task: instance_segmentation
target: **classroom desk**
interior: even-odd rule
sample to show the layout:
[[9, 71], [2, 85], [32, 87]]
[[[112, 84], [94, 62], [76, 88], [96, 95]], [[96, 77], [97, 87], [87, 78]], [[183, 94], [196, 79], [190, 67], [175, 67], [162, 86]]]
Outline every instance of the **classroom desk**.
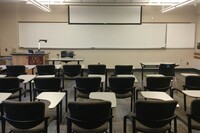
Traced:
[[[31, 85], [32, 80], [37, 76], [35, 75], [20, 75], [16, 78], [22, 79], [24, 81], [21, 83], [25, 84], [25, 87], [26, 87], [26, 83], [29, 83], [30, 95], [30, 101], [32, 101], [32, 83]], [[25, 88], [25, 89], [26, 89], [26, 88]]]
[[[25, 69], [32, 70], [32, 75], [34, 72], [34, 68], [35, 70], [36, 65], [23, 65], [27, 68]], [[0, 65], [0, 70], [3, 71], [1, 70], [6, 70], [6, 68], [7, 70], [6, 65]]]
[[1, 92], [0, 95], [0, 103], [1, 105], [2, 101], [6, 100], [12, 93], [5, 93]]
[[0, 75], [0, 78], [6, 77], [8, 75]]
[[[169, 96], [166, 92], [152, 91], [141, 91], [141, 95], [145, 98], [157, 100], [161, 100], [165, 101], [174, 100], [173, 98]], [[177, 104], [177, 107], [179, 107], [179, 104]]]
[[57, 133], [60, 133], [60, 119], [61, 115], [60, 117], [60, 112], [62, 100], [65, 96], [67, 94], [64, 92], [43, 92], [39, 94], [36, 98], [39, 100], [46, 100], [50, 102], [50, 105], [47, 107], [50, 109], [52, 109], [56, 107], [56, 111], [57, 119], [56, 117], [57, 121]]
[[[143, 86], [144, 73], [144, 69], [147, 68], [159, 68], [160, 64], [175, 64], [177, 63], [169, 62], [144, 62], [142, 63], [141, 61], [140, 65], [141, 63], [141, 68], [142, 68], [141, 72], [141, 76], [142, 84]], [[177, 64], [176, 66], [178, 66]]]
[[138, 81], [135, 75], [131, 74], [125, 74], [123, 75], [119, 74], [121, 75], [116, 75], [116, 77], [131, 77], [135, 78], [135, 81], [133, 82], [137, 83]]
[[65, 57], [63, 58], [50, 58], [46, 60], [48, 61], [52, 61], [53, 65], [55, 64], [55, 61], [59, 61], [70, 62], [78, 62], [76, 63], [81, 64], [79, 63], [85, 59], [79, 58], [75, 58]]
[[199, 76], [199, 74], [193, 73], [179, 73], [182, 75], [186, 77], [189, 76]]
[[111, 102], [111, 106], [112, 108], [116, 107], [116, 100], [117, 102], [115, 93], [111, 92], [92, 92], [89, 94], [89, 98], [92, 99], [102, 100], [109, 101]]
[[186, 105], [187, 107], [186, 102], [186, 95], [194, 98], [200, 98], [200, 90], [182, 90], [182, 91], [184, 95], [184, 109], [186, 112]]

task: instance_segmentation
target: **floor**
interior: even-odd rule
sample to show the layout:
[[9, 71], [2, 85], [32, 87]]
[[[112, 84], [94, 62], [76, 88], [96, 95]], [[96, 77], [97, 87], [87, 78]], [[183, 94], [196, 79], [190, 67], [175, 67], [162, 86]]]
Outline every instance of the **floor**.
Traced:
[[[113, 117], [114, 115], [113, 122], [113, 133], [123, 133], [123, 117], [130, 112], [130, 100], [129, 98], [127, 99], [118, 99], [117, 102], [117, 107], [113, 109]], [[75, 86], [75, 82], [72, 80], [65, 80], [65, 89], [68, 90], [68, 101], [73, 101], [74, 95], [74, 91], [73, 87]], [[176, 82], [175, 87], [179, 89], [182, 89], [182, 85], [184, 84], [184, 78], [186, 78], [179, 73], [181, 72], [176, 72]], [[61, 130], [59, 131], [62, 133], [66, 133], [67, 131], [66, 120], [65, 116], [66, 116], [65, 108], [65, 104], [63, 101], [64, 106], [63, 107], [63, 111], [62, 122], [60, 126]], [[183, 123], [178, 120], [177, 129], [178, 133], [187, 133], [187, 128]], [[138, 83], [135, 83], [136, 88], [142, 88], [141, 81], [141, 72], [134, 72], [134, 74], [137, 78], [138, 79]], [[49, 133], [56, 133], [56, 121], [52, 122], [54, 123], [51, 123], [48, 129]], [[183, 108], [183, 101], [182, 97], [178, 94], [175, 94], [175, 95], [174, 99], [177, 100], [180, 106], [180, 108]], [[131, 124], [132, 123], [128, 122], [127, 127], [127, 133], [132, 133]], [[25, 99], [24, 97], [23, 100], [29, 100], [28, 95]], [[151, 74], [155, 72], [145, 72], [145, 74], [151, 73]], [[8, 133], [9, 125], [9, 124], [7, 124], [7, 131]], [[198, 131], [193, 131], [193, 133], [198, 133]], [[79, 98], [78, 98], [79, 101], [84, 100]], [[108, 77], [112, 74], [110, 73], [109, 72]], [[139, 95], [139, 99], [142, 99], [141, 95], [140, 97]], [[189, 102], [192, 100], [188, 99], [188, 103]], [[1, 131], [1, 126], [0, 128], [0, 133]]]

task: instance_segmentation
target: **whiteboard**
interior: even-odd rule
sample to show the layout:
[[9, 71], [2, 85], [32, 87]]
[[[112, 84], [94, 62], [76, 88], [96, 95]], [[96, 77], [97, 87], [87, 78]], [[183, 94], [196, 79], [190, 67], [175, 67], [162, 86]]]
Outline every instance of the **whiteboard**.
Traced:
[[48, 40], [47, 44], [41, 44], [41, 48], [68, 48], [72, 49], [81, 48], [103, 48], [107, 49], [111, 48], [115, 48], [119, 49], [123, 48], [127, 49], [132, 48], [161, 48], [165, 47], [166, 28], [166, 24], [153, 24], [131, 25], [71, 25], [67, 23], [19, 23], [19, 46], [26, 48], [37, 48], [39, 39], [46, 39]]
[[141, 6], [107, 6], [77, 6], [77, 5], [75, 6], [71, 5], [73, 6], [69, 6], [69, 23], [84, 24], [107, 24], [109, 23], [110, 24], [118, 23], [123, 24], [141, 24], [141, 10], [142, 12]]
[[195, 24], [193, 23], [189, 23], [187, 24], [167, 24], [167, 48], [194, 48], [195, 40]]

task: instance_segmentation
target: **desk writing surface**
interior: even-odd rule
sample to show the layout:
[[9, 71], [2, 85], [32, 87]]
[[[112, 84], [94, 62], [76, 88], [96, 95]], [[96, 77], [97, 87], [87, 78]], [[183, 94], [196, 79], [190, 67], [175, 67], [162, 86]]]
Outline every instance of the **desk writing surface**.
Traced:
[[173, 100], [166, 92], [162, 92], [148, 91], [142, 91], [141, 93], [143, 97], [151, 99], [163, 100], [164, 101]]
[[111, 92], [92, 92], [89, 94], [89, 98], [94, 99], [101, 100], [110, 101], [111, 103], [111, 107], [116, 107], [116, 97], [115, 93]]
[[183, 93], [191, 97], [198, 98], [200, 98], [200, 90], [182, 90]]
[[79, 58], [72, 58], [68, 57], [64, 57], [62, 58], [50, 58], [46, 60], [51, 61], [83, 61], [85, 59]]
[[138, 81], [135, 75], [131, 74], [120, 74], [115, 76], [120, 77], [131, 77], [135, 78], [135, 81], [133, 82], [137, 83]]
[[0, 103], [1, 105], [2, 101], [6, 100], [12, 93], [4, 93], [0, 92]]
[[103, 75], [99, 74], [89, 74], [88, 77], [100, 77], [101, 78], [101, 82], [105, 82], [105, 75], [101, 74]]
[[193, 73], [181, 73], [181, 75], [186, 76], [184, 77], [191, 76], [199, 76], [199, 74]]
[[17, 78], [24, 80], [23, 83], [27, 83], [34, 79], [36, 76], [37, 75], [19, 75]]
[[0, 74], [0, 78], [6, 77], [8, 75], [4, 75]]
[[46, 100], [50, 102], [49, 108], [55, 108], [60, 102], [64, 97], [66, 93], [64, 92], [43, 92], [39, 94], [36, 98], [42, 100]]

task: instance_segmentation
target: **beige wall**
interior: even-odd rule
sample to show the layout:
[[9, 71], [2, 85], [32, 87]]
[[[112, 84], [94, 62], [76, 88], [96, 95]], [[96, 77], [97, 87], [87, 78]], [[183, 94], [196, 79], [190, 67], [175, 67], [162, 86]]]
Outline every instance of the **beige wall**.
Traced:
[[[160, 50], [75, 50], [76, 56], [79, 57], [84, 58], [83, 64], [87, 65], [93, 63], [104, 63], [109, 66], [113, 66], [116, 64], [132, 64], [136, 67], [140, 67], [140, 62], [160, 61], [175, 62], [180, 64], [180, 67], [191, 67], [200, 68], [197, 62], [193, 57], [194, 49], [162, 49]], [[68, 22], [67, 13], [67, 6], [57, 6], [51, 7], [52, 11], [51, 13], [47, 13], [31, 5], [24, 5], [26, 4], [18, 5], [7, 5], [3, 4], [5, 5], [0, 5], [0, 41], [1, 55], [9, 55], [13, 49], [17, 49], [17, 52], [26, 51], [26, 49], [22, 49], [18, 47], [18, 21], [37, 22]], [[200, 25], [200, 17], [196, 13], [196, 9], [198, 13], [198, 10], [194, 7], [180, 8], [175, 10], [168, 13], [162, 14], [160, 13], [161, 7], [157, 7], [143, 6], [142, 22], [166, 23], [187, 22], [198, 22]], [[47, 51], [51, 52], [50, 57], [56, 57], [56, 54], [60, 53], [60, 49], [55, 50], [47, 49]], [[200, 35], [200, 27], [197, 27], [197, 34]], [[4, 51], [6, 47], [9, 51]], [[200, 39], [200, 37], [197, 37], [198, 42]]]

